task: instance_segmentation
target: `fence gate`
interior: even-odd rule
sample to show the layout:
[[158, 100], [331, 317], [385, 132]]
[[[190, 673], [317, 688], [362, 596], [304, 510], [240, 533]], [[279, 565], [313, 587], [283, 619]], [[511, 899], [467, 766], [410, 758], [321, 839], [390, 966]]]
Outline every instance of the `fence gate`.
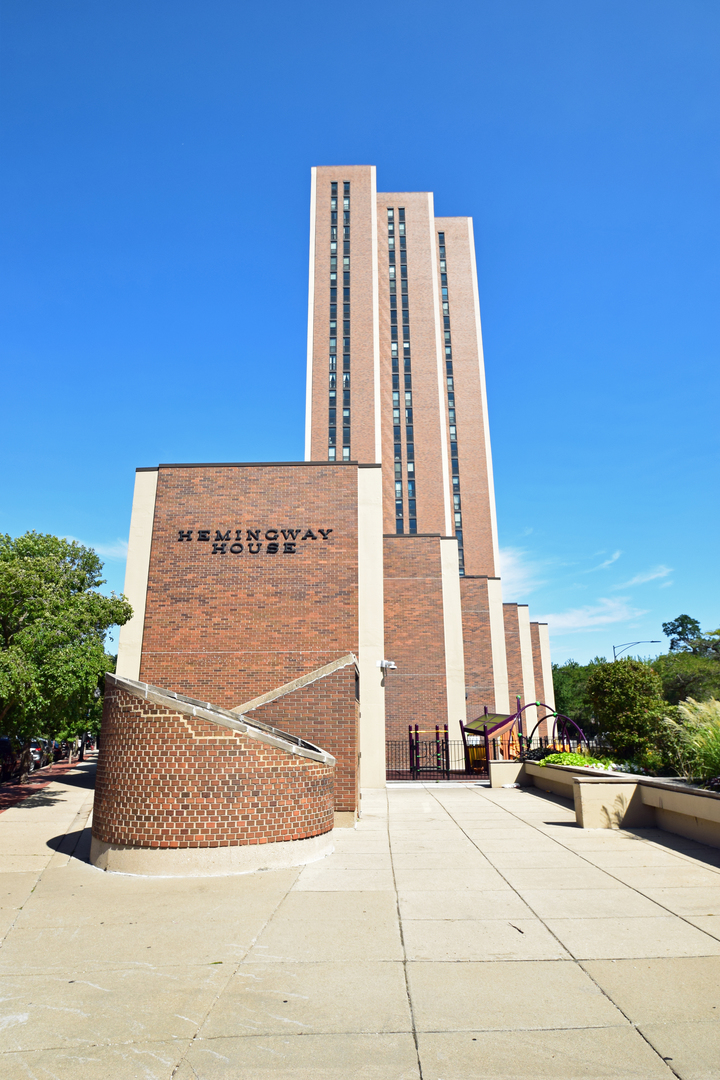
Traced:
[[409, 762], [411, 778], [416, 780], [419, 776], [427, 774], [442, 775], [445, 779], [449, 779], [450, 767], [450, 755], [447, 723], [441, 730], [440, 724], [435, 726], [434, 739], [421, 739], [420, 735], [431, 735], [432, 731], [420, 731], [417, 724], [408, 726]]

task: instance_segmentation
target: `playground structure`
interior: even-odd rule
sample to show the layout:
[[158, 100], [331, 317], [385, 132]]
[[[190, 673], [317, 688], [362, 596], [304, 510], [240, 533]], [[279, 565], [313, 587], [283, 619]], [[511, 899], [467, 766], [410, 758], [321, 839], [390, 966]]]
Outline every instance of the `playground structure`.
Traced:
[[[556, 711], [543, 702], [530, 702], [522, 705], [518, 695], [516, 711], [510, 715], [489, 714], [487, 707], [481, 717], [461, 727], [465, 756], [466, 772], [487, 775], [489, 761], [518, 759], [530, 751], [541, 723], [547, 723], [549, 733], [545, 738], [545, 747], [560, 751], [572, 750], [582, 744], [588, 749], [588, 740], [580, 727], [569, 717]], [[524, 734], [523, 725], [525, 711], [533, 707], [542, 708], [547, 711], [537, 722], [529, 735]], [[568, 730], [569, 725], [577, 734], [573, 737]]]
[[[434, 729], [420, 729], [418, 724], [409, 724], [407, 741], [387, 742], [386, 747], [387, 778], [391, 780], [417, 780], [429, 777], [436, 779], [457, 779], [488, 776], [488, 761], [527, 758], [536, 750], [576, 750], [582, 745], [589, 749], [588, 739], [575, 721], [542, 702], [532, 702], [522, 705], [518, 696], [516, 711], [511, 714], [491, 714], [486, 707], [483, 715], [461, 727], [462, 740], [449, 740], [448, 725], [435, 725]], [[526, 711], [534, 706], [546, 711], [527, 735], [524, 729]], [[548, 735], [538, 736], [538, 730], [544, 721], [548, 726]]]

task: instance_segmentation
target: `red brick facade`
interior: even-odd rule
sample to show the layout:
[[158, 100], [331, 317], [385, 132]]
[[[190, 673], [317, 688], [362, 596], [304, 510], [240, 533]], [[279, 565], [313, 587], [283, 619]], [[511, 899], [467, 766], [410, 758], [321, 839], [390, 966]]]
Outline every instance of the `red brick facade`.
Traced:
[[333, 827], [333, 766], [236, 732], [202, 718], [164, 708], [115, 685], [112, 677], [108, 677], [105, 695], [101, 746], [97, 773], [92, 836], [105, 843], [140, 848], [206, 848], [262, 844], [303, 839], [325, 833]]
[[[443, 232], [445, 239], [447, 281], [451, 331], [455, 407], [457, 428], [464, 556], [466, 574], [495, 576], [499, 569], [496, 564], [493, 539], [494, 494], [492, 488], [492, 464], [489, 458], [482, 344], [475, 305], [473, 271], [475, 256], [472, 244], [472, 221], [466, 217], [439, 217], [434, 220], [434, 233]], [[433, 254], [438, 257], [438, 248]]]
[[[530, 626], [532, 648], [534, 677], [537, 701], [546, 702], [551, 695], [545, 685], [543, 675], [539, 629], [539, 624], [531, 621]], [[537, 711], [539, 720], [541, 721], [537, 734], [543, 737], [548, 735], [547, 723], [543, 719], [548, 715], [550, 711], [540, 706]], [[554, 694], [551, 699], [554, 700]]]
[[[372, 166], [326, 166], [314, 170], [310, 331], [311, 351], [309, 452], [318, 461], [328, 458], [329, 407], [337, 405], [337, 453], [340, 457], [341, 374], [344, 379], [342, 404], [351, 412], [351, 458], [382, 463], [385, 582], [385, 655], [399, 666], [385, 678], [387, 740], [406, 739], [409, 722], [432, 728], [447, 719], [446, 669], [439, 556], [430, 555], [423, 538], [456, 530], [462, 537], [461, 594], [467, 720], [508, 707], [503, 690], [507, 673], [510, 710], [524, 694], [517, 606], [505, 605], [507, 672], [493, 667], [503, 665], [500, 647], [493, 662], [488, 584], [499, 572], [490, 440], [472, 218], [434, 216], [434, 199], [430, 192], [378, 192]], [[411, 519], [417, 530], [417, 545], [404, 549]], [[395, 540], [396, 520], [404, 521], [405, 537]], [[496, 634], [501, 635], [499, 612], [493, 607]], [[344, 205], [343, 181], [349, 182], [348, 205]], [[337, 397], [329, 398], [333, 379], [337, 379]], [[337, 185], [337, 206], [331, 205], [333, 183]]]
[[518, 696], [521, 706], [525, 704], [520, 637], [518, 610], [518, 604], [504, 603], [503, 608], [507, 664], [509, 701], [511, 713], [516, 710]]
[[354, 662], [347, 666], [252, 710], [242, 711], [244, 715], [312, 742], [336, 758], [335, 781], [335, 810], [339, 812], [353, 812], [357, 810], [359, 798], [357, 782], [358, 772], [358, 739], [359, 705], [357, 698], [357, 669]]
[[[325, 462], [328, 458], [331, 258], [335, 257], [337, 278], [333, 284], [338, 290], [337, 327], [334, 335], [337, 345], [337, 394], [335, 405], [338, 411], [336, 458], [342, 459], [343, 360], [345, 335], [343, 331], [343, 287], [345, 269], [349, 273], [351, 290], [350, 343], [350, 367], [351, 457], [353, 461], [376, 462], [375, 419], [372, 219], [373, 215], [374, 183], [372, 166], [318, 167], [316, 175], [316, 216], [311, 225], [314, 231], [315, 265], [311, 269], [314, 301], [312, 318], [312, 376], [313, 398], [311, 441], [313, 459]], [[348, 255], [344, 254], [343, 225], [343, 184], [350, 181], [350, 235]], [[331, 255], [331, 185], [333, 181], [338, 183], [337, 250]]]
[[159, 466], [140, 673], [142, 681], [232, 708], [349, 653], [358, 654], [357, 541], [357, 466], [337, 464], [299, 465]]
[[471, 721], [480, 717], [486, 705], [489, 712], [496, 712], [495, 691], [492, 654], [488, 588], [488, 577], [468, 576], [460, 579], [462, 603], [463, 636], [467, 700], [467, 720]]
[[434, 725], [447, 723], [447, 703], [440, 536], [391, 536], [384, 539], [385, 650], [387, 657], [397, 664], [397, 671], [387, 672], [385, 683], [386, 739], [391, 740], [406, 740], [410, 723], [434, 731]]
[[[438, 354], [439, 313], [436, 306], [435, 253], [433, 242], [432, 201], [426, 192], [382, 193], [377, 195], [378, 244], [378, 284], [381, 412], [384, 501], [384, 527], [386, 532], [395, 534], [395, 475], [391, 465], [394, 457], [393, 383], [392, 379], [390, 290], [389, 286], [388, 207], [394, 210], [394, 243], [398, 248], [399, 209], [404, 208], [407, 263], [408, 305], [411, 373], [414, 458], [414, 477], [417, 487], [417, 534], [446, 533], [445, 486], [448, 482], [440, 448], [447, 435], [445, 410], [439, 405], [445, 398], [444, 366], [439, 371]], [[407, 479], [407, 430], [405, 422], [405, 351], [401, 341], [398, 346], [400, 384], [403, 389], [400, 427], [403, 450], [403, 474]], [[401, 307], [401, 254], [396, 251], [396, 302]], [[404, 515], [410, 516], [406, 498]]]

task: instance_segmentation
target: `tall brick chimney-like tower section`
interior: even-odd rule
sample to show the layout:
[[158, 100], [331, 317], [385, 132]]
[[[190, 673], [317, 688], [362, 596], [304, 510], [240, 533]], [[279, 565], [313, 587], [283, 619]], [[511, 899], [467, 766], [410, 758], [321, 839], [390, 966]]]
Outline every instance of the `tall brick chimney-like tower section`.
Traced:
[[[386, 719], [389, 737], [404, 737], [408, 723], [424, 711], [453, 726], [480, 713], [485, 705], [497, 713], [515, 709], [515, 690], [536, 687], [533, 670], [548, 670], [547, 635], [530, 631], [529, 618], [504, 618], [473, 225], [470, 217], [436, 217], [432, 192], [378, 192], [374, 166], [322, 166], [312, 170], [306, 449], [307, 461], [367, 461], [383, 465], [383, 521], [385, 537], [385, 643], [388, 656], [399, 655], [403, 661], [386, 685]], [[435, 625], [439, 605], [428, 598], [444, 596], [442, 626]], [[523, 657], [524, 680], [515, 678], [516, 657]], [[447, 579], [454, 557], [456, 584]]]

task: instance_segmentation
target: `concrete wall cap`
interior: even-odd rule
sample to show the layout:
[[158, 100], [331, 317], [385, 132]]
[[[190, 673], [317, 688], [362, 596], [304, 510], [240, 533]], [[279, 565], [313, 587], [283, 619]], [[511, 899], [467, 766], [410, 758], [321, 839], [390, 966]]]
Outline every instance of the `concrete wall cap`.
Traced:
[[314, 744], [245, 716], [174, 692], [113, 674], [109, 672], [105, 677], [108, 683], [121, 689], [138, 698], [183, 715], [201, 718], [217, 725], [248, 736], [287, 752], [330, 765], [335, 765], [335, 758]]
[[275, 701], [332, 674], [336, 671], [351, 665], [355, 667], [356, 675], [359, 675], [359, 667], [357, 659], [354, 654], [348, 653], [339, 658], [292, 681], [231, 709], [231, 714], [240, 715], [257, 709], [264, 705]]
[[669, 778], [657, 778], [633, 774], [609, 772], [605, 775], [592, 775], [584, 774], [575, 778], [578, 782], [601, 783], [610, 781], [617, 783], [627, 782], [649, 787], [696, 796], [713, 800], [720, 800], [720, 793], [696, 787], [687, 783], [680, 779], [676, 780]]

